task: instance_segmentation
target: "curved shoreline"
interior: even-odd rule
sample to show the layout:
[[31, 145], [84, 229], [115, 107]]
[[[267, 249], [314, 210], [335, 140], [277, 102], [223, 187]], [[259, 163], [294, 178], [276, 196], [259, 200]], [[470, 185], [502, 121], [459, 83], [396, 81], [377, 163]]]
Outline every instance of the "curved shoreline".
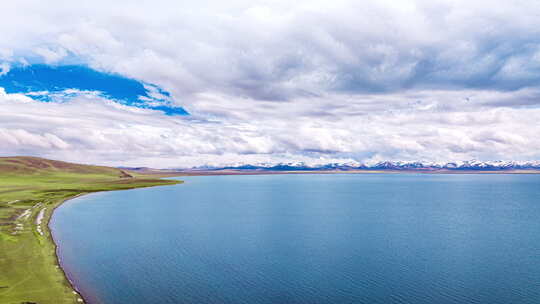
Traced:
[[2, 282], [0, 290], [1, 303], [31, 303], [72, 304], [84, 302], [83, 292], [89, 302], [96, 302], [92, 297], [92, 292], [77, 290], [80, 286], [73, 286], [80, 281], [76, 273], [71, 271], [70, 265], [61, 260], [64, 247], [60, 246], [62, 233], [54, 234], [54, 223], [50, 219], [56, 215], [54, 211], [66, 201], [88, 193], [178, 184], [183, 181], [163, 180], [162, 176], [133, 173], [133, 176], [118, 168], [78, 164], [33, 157], [0, 157], [0, 178], [4, 191], [0, 191], [0, 248], [0, 278]]
[[59, 249], [58, 243], [54, 237], [53, 231], [50, 226], [51, 221], [57, 208], [61, 206], [68, 201], [90, 193], [80, 193], [74, 196], [63, 200], [58, 203], [52, 210], [49, 217], [48, 217], [46, 226], [48, 230], [50, 239], [54, 247], [54, 254], [56, 262], [56, 266], [61, 270], [65, 279], [71, 288], [73, 293], [79, 296], [77, 302], [82, 303], [88, 303], [80, 290], [70, 278], [67, 272], [62, 264], [61, 259], [58, 253]]
[[85, 299], [84, 294], [71, 279], [68, 273], [62, 264], [62, 261], [58, 253], [59, 251], [59, 246], [53, 235], [53, 231], [50, 226], [51, 221], [57, 208], [61, 206], [68, 201], [86, 195], [96, 193], [112, 191], [122, 191], [138, 189], [154, 187], [155, 186], [161, 186], [179, 184], [183, 183], [183, 181], [177, 181], [173, 184], [166, 184], [146, 186], [141, 186], [132, 188], [122, 189], [115, 189], [98, 191], [88, 192], [82, 192], [77, 194], [73, 196], [62, 200], [57, 203], [52, 209], [50, 213], [46, 219], [47, 221], [46, 227], [47, 227], [49, 234], [48, 238], [52, 242], [54, 249], [54, 257], [56, 262], [56, 266], [60, 269], [66, 282], [69, 286], [74, 294], [78, 296], [77, 303], [84, 303], [88, 304], [87, 295]]

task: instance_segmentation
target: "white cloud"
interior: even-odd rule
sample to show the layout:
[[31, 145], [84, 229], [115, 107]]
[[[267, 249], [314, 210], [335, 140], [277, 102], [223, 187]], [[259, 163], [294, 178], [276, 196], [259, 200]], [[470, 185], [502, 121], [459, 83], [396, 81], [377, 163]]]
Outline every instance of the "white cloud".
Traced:
[[[4, 4], [0, 46], [0, 59], [13, 65], [22, 60], [35, 61], [37, 56], [46, 63], [81, 62], [103, 71], [113, 72], [157, 85], [172, 93], [171, 100], [192, 113], [191, 117], [168, 117], [157, 111], [130, 108], [110, 102], [94, 94], [77, 94], [61, 105], [31, 102], [18, 95], [0, 94], [0, 127], [6, 143], [0, 149], [1, 154], [30, 153], [81, 161], [90, 156], [90, 161], [135, 165], [178, 166], [228, 162], [296, 159], [353, 158], [357, 160], [394, 159], [414, 160], [505, 159], [537, 159], [540, 145], [537, 139], [540, 99], [540, 34], [539, 5], [534, 1], [521, 1], [517, 4], [503, 1], [298, 1], [293, 4], [288, 1], [154, 1], [147, 3], [96, 0], [91, 3], [23, 0]], [[167, 99], [154, 89], [152, 97]]]
[[59, 48], [55, 50], [45, 47], [37, 47], [33, 49], [34, 53], [43, 57], [44, 62], [48, 64], [53, 64], [58, 62], [63, 59], [67, 56], [67, 51], [63, 48]]
[[[15, 94], [3, 94], [0, 98], [0, 150], [5, 154], [31, 154], [76, 161], [133, 166], [186, 167], [208, 164], [222, 164], [242, 162], [301, 160], [311, 163], [321, 163], [321, 157], [330, 160], [343, 159], [367, 162], [378, 159], [445, 161], [477, 158], [482, 159], [533, 159], [539, 156], [540, 141], [536, 135], [538, 131], [534, 126], [540, 117], [540, 109], [476, 107], [452, 111], [426, 110], [411, 108], [381, 108], [359, 113], [355, 108], [364, 106], [364, 101], [357, 95], [342, 108], [316, 116], [305, 113], [306, 105], [300, 102], [284, 103], [269, 103], [270, 108], [259, 107], [248, 112], [247, 117], [222, 116], [217, 120], [209, 120], [199, 117], [169, 117], [155, 111], [124, 106], [93, 95], [81, 95], [66, 103], [44, 103], [26, 100]], [[239, 100], [229, 102], [240, 107], [250, 102]], [[424, 92], [431, 97], [442, 93]], [[407, 99], [398, 95], [395, 99]], [[257, 118], [252, 121], [249, 116]]]
[[11, 67], [9, 63], [5, 62], [1, 63], [0, 64], [0, 77], [8, 73], [9, 72]]
[[32, 49], [50, 62], [55, 62], [70, 53], [97, 68], [122, 74], [162, 85], [185, 103], [197, 102], [190, 95], [208, 90], [260, 99], [290, 99], [298, 96], [337, 90], [367, 92], [397, 90], [410, 86], [429, 87], [484, 87], [496, 86], [502, 89], [521, 88], [539, 80], [537, 53], [540, 23], [535, 16], [540, 10], [534, 1], [521, 1], [519, 5], [503, 2], [471, 1], [407, 1], [402, 3], [373, 1], [299, 1], [295, 5], [282, 1], [230, 1], [225, 4], [215, 1], [201, 1], [179, 4], [175, 1], [155, 1], [150, 4], [124, 2], [94, 1], [92, 5], [63, 2], [59, 5], [37, 1], [21, 1], [3, 8], [8, 19], [2, 25], [17, 28], [15, 32], [5, 29], [6, 35], [0, 43], [0, 49], [11, 49], [16, 53], [27, 53]]

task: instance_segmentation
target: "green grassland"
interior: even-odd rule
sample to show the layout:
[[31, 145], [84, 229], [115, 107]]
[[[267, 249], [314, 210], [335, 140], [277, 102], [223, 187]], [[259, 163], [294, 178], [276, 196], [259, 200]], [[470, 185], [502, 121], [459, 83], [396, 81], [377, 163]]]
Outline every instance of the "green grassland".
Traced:
[[54, 245], [48, 227], [48, 223], [54, 209], [67, 199], [86, 193], [101, 191], [119, 190], [179, 183], [178, 181], [165, 180], [124, 171], [116, 168], [82, 165], [30, 157], [0, 157], [0, 304], [38, 303], [42, 304], [81, 303], [82, 299], [71, 287], [57, 261]]

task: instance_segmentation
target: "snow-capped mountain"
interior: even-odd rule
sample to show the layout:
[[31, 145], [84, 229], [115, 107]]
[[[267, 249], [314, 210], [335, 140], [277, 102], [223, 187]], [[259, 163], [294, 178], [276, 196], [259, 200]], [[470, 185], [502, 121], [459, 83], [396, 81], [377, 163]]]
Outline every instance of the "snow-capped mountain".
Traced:
[[464, 161], [441, 163], [431, 162], [385, 161], [372, 164], [366, 164], [353, 161], [315, 164], [307, 164], [303, 162], [273, 163], [258, 163], [254, 164], [242, 163], [236, 163], [220, 167], [204, 166], [191, 169], [193, 170], [247, 170], [270, 171], [327, 171], [374, 170], [393, 170], [397, 171], [401, 170], [420, 171], [434, 171], [438, 170], [453, 171], [491, 171], [514, 170], [540, 170], [540, 161], [482, 161], [471, 160]]

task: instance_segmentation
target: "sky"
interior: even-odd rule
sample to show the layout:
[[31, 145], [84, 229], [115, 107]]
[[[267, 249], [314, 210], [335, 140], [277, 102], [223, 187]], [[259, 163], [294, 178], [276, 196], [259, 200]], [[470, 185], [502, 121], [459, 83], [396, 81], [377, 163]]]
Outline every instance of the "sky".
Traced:
[[217, 166], [244, 163], [271, 163], [301, 161], [308, 163], [402, 161], [444, 162], [470, 160], [540, 160], [540, 6], [537, 1], [388, 1], [302, 1], [174, 1], [156, 0], [145, 3], [130, 1], [21, 1], [2, 2], [0, 34], [0, 155], [30, 155], [77, 162], [122, 166], [176, 167]]

